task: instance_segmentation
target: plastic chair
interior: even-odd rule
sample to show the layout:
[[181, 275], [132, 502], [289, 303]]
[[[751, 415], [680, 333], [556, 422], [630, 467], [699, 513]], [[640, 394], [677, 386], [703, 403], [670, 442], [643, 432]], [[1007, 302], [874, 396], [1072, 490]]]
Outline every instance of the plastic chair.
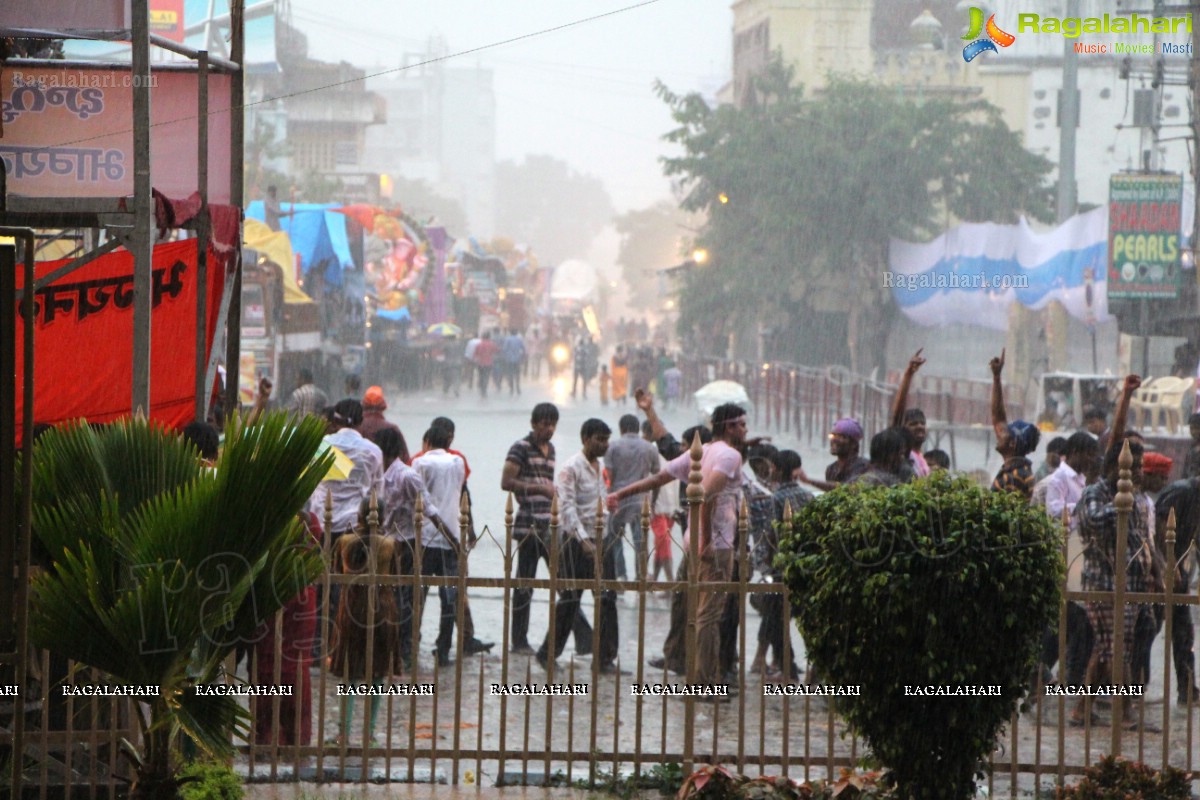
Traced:
[[1130, 403], [1130, 419], [1138, 427], [1145, 427], [1149, 424], [1148, 420], [1159, 402], [1161, 392], [1168, 386], [1174, 384], [1178, 379], [1169, 376], [1155, 379], [1147, 379], [1131, 398]]
[[[1185, 379], [1177, 379], [1175, 385], [1161, 392], [1159, 396], [1159, 403], [1152, 411], [1156, 428], [1160, 413], [1166, 427], [1171, 434], [1175, 434], [1183, 424], [1184, 417], [1183, 408], [1189, 392], [1194, 391], [1195, 383], [1194, 377]], [[1189, 408], [1193, 405], [1189, 403]]]

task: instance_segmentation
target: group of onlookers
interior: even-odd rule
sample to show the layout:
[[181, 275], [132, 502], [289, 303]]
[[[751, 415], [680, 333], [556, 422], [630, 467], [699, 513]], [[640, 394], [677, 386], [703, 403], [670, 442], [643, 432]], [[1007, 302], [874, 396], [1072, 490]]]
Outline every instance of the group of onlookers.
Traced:
[[[1110, 426], [1105, 412], [1091, 407], [1085, 415], [1085, 429], [1048, 444], [1046, 461], [1036, 473], [1029, 458], [1039, 444], [1040, 430], [1025, 420], [1007, 421], [1001, 380], [1004, 354], [990, 361], [993, 378], [991, 415], [997, 450], [1004, 459], [990, 487], [995, 491], [1013, 492], [1042, 508], [1056, 521], [1067, 520], [1065, 532], [1069, 547], [1069, 589], [1089, 591], [1113, 591], [1116, 571], [1118, 458], [1124, 445], [1130, 448], [1135, 503], [1129, 516], [1125, 590], [1129, 592], [1160, 592], [1171, 580], [1175, 593], [1188, 593], [1196, 556], [1197, 527], [1200, 523], [1200, 413], [1189, 421], [1195, 444], [1188, 456], [1183, 479], [1168, 484], [1174, 461], [1148, 448], [1142, 435], [1125, 427], [1131, 397], [1141, 384], [1137, 375], [1127, 376]], [[949, 468], [949, 460], [941, 450], [921, 451], [927, 429], [922, 411], [905, 407], [911, 380], [925, 361], [918, 350], [905, 371], [893, 406], [892, 427], [873, 436], [869, 462], [857, 455], [857, 441], [862, 438], [861, 427], [854, 420], [840, 420], [831, 431], [831, 452], [838, 457], [821, 482], [801, 474], [801, 480], [826, 490], [845, 480], [892, 487], [935, 470]], [[1075, 685], [1112, 682], [1114, 625], [1121, 624], [1124, 632], [1123, 679], [1130, 684], [1149, 682], [1150, 652], [1166, 613], [1160, 604], [1128, 603], [1118, 624], [1111, 601], [1069, 602], [1067, 614], [1067, 650], [1059, 682]], [[1173, 607], [1172, 648], [1177, 702], [1197, 699], [1193, 625], [1188, 605]], [[1058, 631], [1048, 630], [1043, 647], [1044, 681], [1058, 658]], [[1176, 513], [1175, 565], [1166, 562], [1165, 533], [1170, 512]], [[1071, 725], [1104, 722], [1081, 703], [1072, 711]], [[1131, 714], [1129, 726], [1152, 725]]]
[[[557, 551], [556, 575], [562, 579], [640, 580], [673, 571], [671, 530], [678, 524], [684, 533], [678, 582], [694, 573], [701, 584], [738, 581], [739, 507], [749, 508], [747, 548], [761, 583], [781, 579], [773, 564], [780, 526], [813, 498], [802, 483], [827, 491], [848, 483], [891, 487], [951, 466], [940, 450], [923, 451], [928, 425], [922, 410], [907, 407], [909, 387], [924, 361], [919, 351], [909, 361], [893, 404], [890, 427], [873, 435], [866, 459], [860, 452], [865, 431], [856, 419], [835, 421], [828, 437], [832, 461], [821, 480], [806, 475], [799, 454], [747, 436], [747, 412], [735, 403], [716, 407], [709, 426], [694, 426], [677, 439], [662, 425], [651, 394], [634, 382], [635, 404], [646, 420], [625, 413], [617, 423], [617, 438], [605, 420], [589, 418], [579, 430], [580, 449], [560, 462], [552, 442], [560, 415], [550, 402], [534, 406], [529, 434], [510, 446], [499, 486], [515, 496], [515, 577], [529, 579]], [[422, 435], [420, 452], [410, 455], [404, 435], [384, 414], [388, 406], [379, 386], [331, 405], [306, 372], [286, 405], [296, 413], [324, 415], [330, 429], [326, 440], [354, 464], [344, 479], [324, 481], [302, 515], [315, 540], [329, 542], [335, 572], [452, 577], [475, 542], [469, 499], [470, 466], [454, 445], [454, 421], [438, 416]], [[1092, 414], [1093, 428], [1050, 442], [1045, 462], [1036, 473], [1030, 460], [1041, 438], [1038, 428], [1022, 420], [1008, 421], [1002, 395], [1003, 354], [992, 360], [992, 427], [1002, 462], [991, 489], [1017, 494], [1044, 508], [1056, 521], [1066, 515], [1072, 548], [1081, 552], [1078, 588], [1109, 592], [1115, 575], [1117, 461], [1121, 446], [1127, 443], [1133, 458], [1134, 508], [1129, 517], [1127, 592], [1157, 592], [1170, 579], [1176, 593], [1187, 593], [1200, 515], [1200, 414], [1190, 420], [1194, 441], [1185, 478], [1167, 485], [1172, 461], [1146, 449], [1144, 439], [1124, 425], [1131, 395], [1140, 385], [1136, 376], [1127, 377], [1113, 420]], [[327, 648], [330, 671], [347, 681], [379, 684], [412, 663], [419, 628], [417, 586], [423, 599], [429, 588], [418, 582], [389, 589], [354, 583], [338, 586], [323, 600], [334, 615]], [[536, 650], [529, 638], [531, 588], [517, 587], [512, 594], [510, 647], [514, 653], [533, 655], [549, 672], [571, 638], [576, 655], [592, 655], [599, 673], [618, 672], [617, 590], [602, 590], [593, 628], [579, 589], [561, 589], [546, 636]], [[696, 681], [736, 692], [738, 595], [701, 590], [696, 611]], [[1112, 675], [1114, 618], [1111, 602], [1069, 603], [1062, 683], [1103, 683]], [[798, 676], [781, 593], [761, 591], [750, 600], [762, 615], [750, 671], [790, 681]], [[1144, 684], [1149, 678], [1149, 652], [1165, 613], [1159, 606], [1132, 603], [1123, 613], [1125, 680]], [[301, 622], [312, 617], [317, 595], [309, 589], [284, 609], [285, 674], [305, 683], [309, 654], [300, 643], [321, 635]], [[1177, 696], [1182, 702], [1196, 696], [1191, 620], [1187, 605], [1172, 608]], [[678, 591], [671, 598], [671, 625], [653, 667], [683, 673], [687, 670], [686, 595]], [[433, 656], [441, 667], [451, 665], [459, 595], [451, 581], [438, 583], [441, 614]], [[700, 468], [704, 500], [693, 532], [681, 503], [692, 463], [687, 447], [697, 435], [703, 443]], [[471, 655], [493, 647], [475, 637], [468, 599], [464, 597], [462, 651]], [[309, 723], [305, 704], [301, 729], [292, 730], [293, 713], [281, 713], [284, 741], [306, 743]], [[1176, 565], [1164, 562], [1166, 518], [1176, 514]], [[1048, 670], [1058, 659], [1057, 631], [1047, 631], [1042, 661]], [[478, 362], [480, 346], [496, 359], [504, 350], [485, 333], [469, 356]], [[350, 730], [354, 697], [345, 697], [340, 712], [341, 731]], [[203, 430], [190, 433], [206, 457], [215, 446]], [[552, 502], [558, 498], [558, 539], [551, 539]], [[370, 738], [379, 696], [369, 706], [365, 730]], [[643, 540], [643, 507], [648, 496], [650, 539]], [[1087, 708], [1074, 708], [1071, 724], [1085, 724]], [[368, 529], [373, 497], [378, 533]], [[626, 567], [626, 543], [632, 546], [634, 570]], [[493, 373], [480, 367], [477, 378], [486, 385]], [[368, 606], [374, 608], [375, 626], [365, 625]], [[329, 504], [329, 531], [322, 529]]]

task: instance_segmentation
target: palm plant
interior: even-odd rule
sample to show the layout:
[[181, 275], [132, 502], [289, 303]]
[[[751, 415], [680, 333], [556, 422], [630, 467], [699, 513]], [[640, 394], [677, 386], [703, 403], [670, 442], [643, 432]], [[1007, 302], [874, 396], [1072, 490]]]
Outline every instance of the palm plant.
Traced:
[[248, 716], [232, 697], [196, 695], [193, 685], [222, 681], [222, 663], [238, 642], [250, 640], [256, 627], [322, 572], [321, 556], [307, 547], [307, 536], [297, 514], [329, 468], [330, 456], [314, 458], [323, 434], [323, 422], [310, 418], [300, 422], [275, 413], [254, 424], [233, 420], [216, 470], [204, 469], [193, 448], [175, 434], [143, 419], [126, 419], [99, 429], [76, 422], [41, 436], [34, 451], [33, 532], [47, 566], [32, 582], [28, 630], [35, 644], [102, 671], [114, 685], [159, 686], [159, 696], [135, 706], [142, 744], [122, 743], [137, 772], [130, 796], [136, 800], [174, 800], [177, 792], [176, 753], [181, 732], [214, 757], [230, 756], [232, 736], [248, 731]]

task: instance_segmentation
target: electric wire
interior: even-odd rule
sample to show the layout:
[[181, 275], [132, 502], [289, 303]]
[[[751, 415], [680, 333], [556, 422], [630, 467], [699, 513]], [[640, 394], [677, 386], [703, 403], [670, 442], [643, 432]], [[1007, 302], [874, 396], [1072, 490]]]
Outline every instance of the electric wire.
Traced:
[[[535, 31], [530, 32], [459, 51], [429, 58], [422, 61], [328, 84], [272, 96], [234, 106], [209, 111], [207, 116], [211, 117], [236, 111], [244, 113], [245, 109], [277, 101], [319, 92], [365, 81], [372, 78], [421, 67], [494, 49], [519, 42], [555, 33], [656, 4], [662, 0], [642, 0], [637, 3]], [[97, 135], [64, 141], [37, 148], [35, 152], [133, 133], [133, 127]], [[200, 114], [193, 114], [151, 123], [151, 128], [200, 119]]]

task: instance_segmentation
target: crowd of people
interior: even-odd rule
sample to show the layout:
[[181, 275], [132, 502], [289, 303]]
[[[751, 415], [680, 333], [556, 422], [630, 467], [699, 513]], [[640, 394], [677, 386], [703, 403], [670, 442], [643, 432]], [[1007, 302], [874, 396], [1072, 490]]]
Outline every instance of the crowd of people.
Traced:
[[[1028, 421], [1007, 419], [1002, 380], [1004, 353], [989, 362], [992, 377], [991, 424], [1002, 463], [990, 485], [993, 491], [1014, 493], [1045, 511], [1056, 521], [1066, 520], [1071, 565], [1068, 589], [1091, 591], [1113, 591], [1116, 570], [1118, 457], [1127, 442], [1131, 456], [1135, 503], [1129, 517], [1126, 592], [1161, 592], [1170, 580], [1176, 593], [1188, 593], [1196, 548], [1196, 529], [1200, 511], [1200, 414], [1192, 415], [1190, 425], [1194, 443], [1181, 480], [1168, 484], [1173, 459], [1147, 449], [1143, 435], [1126, 427], [1130, 401], [1141, 383], [1137, 375], [1126, 376], [1112, 419], [1101, 409], [1093, 407], [1084, 415], [1085, 428], [1067, 437], [1057, 437], [1047, 445], [1045, 462], [1035, 471], [1030, 458], [1039, 444], [1040, 430]], [[927, 430], [924, 411], [906, 406], [911, 381], [925, 362], [919, 350], [909, 361], [892, 406], [892, 426], [871, 438], [868, 460], [858, 453], [863, 431], [857, 420], [839, 419], [830, 433], [831, 454], [837, 457], [822, 482], [800, 472], [800, 481], [827, 491], [844, 482], [892, 487], [950, 466], [948, 457], [940, 449], [923, 451]], [[1110, 601], [1089, 601], [1068, 604], [1065, 656], [1058, 680], [1069, 685], [1112, 683], [1114, 658], [1122, 658], [1124, 680], [1132, 685], [1148, 683], [1151, 648], [1163, 624], [1163, 606], [1143, 603], [1128, 603], [1118, 624]], [[1188, 605], [1173, 607], [1172, 654], [1178, 703], [1199, 697], [1193, 649], [1194, 631]], [[1048, 630], [1043, 643], [1041, 680], [1048, 683], [1058, 658], [1058, 630]], [[1165, 536], [1169, 514], [1176, 515], [1175, 564], [1167, 563]], [[1070, 725], [1103, 722], [1081, 701], [1072, 711]], [[1124, 653], [1113, 654], [1114, 624], [1123, 625]], [[1129, 728], [1143, 724], [1132, 714]]]
[[[588, 418], [579, 429], [579, 450], [560, 460], [553, 444], [560, 413], [551, 402], [534, 405], [528, 434], [511, 445], [504, 460], [499, 488], [514, 495], [515, 578], [530, 579], [556, 551], [558, 578], [624, 580], [666, 575], [684, 583], [693, 572], [701, 584], [739, 581], [739, 510], [745, 502], [752, 569], [764, 583], [781, 579], [773, 564], [782, 522], [814, 498], [804, 485], [828, 492], [845, 483], [889, 488], [951, 467], [945, 452], [924, 449], [928, 425], [922, 409], [908, 407], [909, 388], [925, 360], [919, 351], [910, 359], [893, 402], [890, 426], [872, 436], [864, 458], [862, 424], [853, 418], [838, 419], [828, 434], [831, 462], [820, 480], [805, 473], [800, 454], [748, 436], [746, 410], [730, 402], [714, 409], [709, 426], [693, 426], [676, 438], [667, 430], [643, 381], [670, 388], [672, 381], [643, 369], [631, 375], [630, 352], [618, 347], [609, 376], [614, 386], [631, 382], [634, 411], [618, 419], [616, 435], [604, 419]], [[991, 422], [1002, 463], [991, 484], [992, 491], [1014, 493], [1067, 523], [1073, 549], [1082, 552], [1077, 588], [1102, 591], [1113, 589], [1116, 537], [1117, 456], [1129, 444], [1136, 501], [1129, 519], [1128, 592], [1157, 591], [1170, 579], [1176, 592], [1187, 592], [1196, 526], [1200, 524], [1200, 414], [1190, 420], [1194, 441], [1185, 478], [1167, 485], [1171, 459], [1146, 450], [1143, 438], [1125, 425], [1130, 401], [1141, 381], [1128, 375], [1113, 417], [1091, 413], [1086, 429], [1048, 443], [1045, 462], [1036, 471], [1031, 460], [1041, 438], [1037, 426], [1005, 416], [1002, 354], [992, 360]], [[332, 406], [306, 373], [286, 404], [295, 413], [324, 415], [329, 429], [327, 440], [354, 464], [346, 478], [323, 482], [303, 514], [315, 541], [322, 539], [326, 505], [331, 507], [332, 570], [344, 573], [455, 577], [476, 540], [471, 512], [467, 456], [453, 448], [455, 423], [444, 415], [431, 421], [413, 455], [401, 430], [385, 418], [387, 403], [378, 385]], [[326, 651], [330, 671], [344, 681], [377, 684], [412, 667], [426, 587], [418, 582], [377, 591], [373, 629], [365, 626], [368, 587], [352, 582], [328, 598], [334, 624]], [[1122, 657], [1126, 681], [1148, 682], [1150, 649], [1162, 623], [1162, 607], [1130, 603], [1118, 624], [1109, 602], [1069, 603], [1061, 683], [1077, 684], [1110, 682], [1114, 657]], [[549, 626], [539, 644], [530, 638], [531, 588], [520, 586], [512, 594], [509, 647], [514, 654], [532, 655], [550, 676], [570, 639], [576, 655], [591, 655], [600, 674], [619, 672], [617, 590], [604, 589], [591, 622], [580, 589], [560, 590]], [[694, 679], [723, 699], [737, 693], [739, 604], [735, 593], [700, 591]], [[750, 598], [761, 617], [749, 670], [771, 680], [799, 679], [781, 593], [761, 592]], [[476, 638], [468, 599], [448, 581], [438, 587], [441, 615], [432, 654], [440, 667], [452, 665], [459, 604], [463, 605], [462, 653], [485, 653], [495, 645]], [[318, 636], [304, 626], [317, 600], [310, 590], [284, 609], [285, 673], [300, 681], [313, 654], [296, 644]], [[686, 593], [671, 595], [670, 626], [651, 668], [687, 674]], [[1172, 643], [1179, 701], [1197, 695], [1189, 608], [1175, 606]], [[693, 548], [684, 494], [692, 460], [686, 446], [698, 435], [702, 444], [698, 541]], [[1177, 519], [1176, 565], [1166, 564], [1163, 538], [1171, 511]], [[1044, 681], [1059, 658], [1057, 631], [1047, 630], [1043, 650]], [[283, 713], [283, 742], [308, 740], [308, 726], [291, 731], [292, 713]], [[186, 432], [207, 457], [216, 440], [194, 425]], [[677, 525], [683, 533], [682, 561], [674, 570], [672, 533]], [[341, 731], [349, 731], [355, 701], [342, 698]], [[485, 334], [476, 344], [498, 357], [506, 348]], [[1114, 624], [1124, 627], [1125, 653], [1113, 655]], [[367, 708], [366, 736], [371, 736], [379, 695]], [[650, 537], [643, 538], [643, 503], [650, 499]], [[558, 499], [558, 539], [551, 538], [552, 500]], [[1082, 705], [1072, 711], [1071, 724], [1085, 724], [1088, 710]], [[261, 648], [260, 664], [273, 668], [273, 656]], [[627, 545], [634, 554], [634, 569], [626, 567]], [[367, 523], [374, 502], [377, 530]], [[482, 367], [480, 382], [493, 379]]]
[[456, 334], [450, 334], [435, 342], [430, 351], [434, 375], [445, 397], [459, 397], [464, 386], [484, 398], [507, 389], [509, 396], [520, 396], [523, 379], [540, 379], [544, 363], [549, 374], [555, 374], [570, 362], [570, 397], [587, 399], [589, 386], [595, 384], [602, 405], [627, 403], [632, 397], [632, 387], [638, 386], [654, 390], [668, 409], [681, 399], [683, 376], [674, 359], [669, 356], [665, 347], [620, 340], [609, 359], [601, 358], [601, 348], [592, 333], [582, 328], [554, 333], [540, 322], [525, 330], [515, 327], [484, 330], [464, 341]]

